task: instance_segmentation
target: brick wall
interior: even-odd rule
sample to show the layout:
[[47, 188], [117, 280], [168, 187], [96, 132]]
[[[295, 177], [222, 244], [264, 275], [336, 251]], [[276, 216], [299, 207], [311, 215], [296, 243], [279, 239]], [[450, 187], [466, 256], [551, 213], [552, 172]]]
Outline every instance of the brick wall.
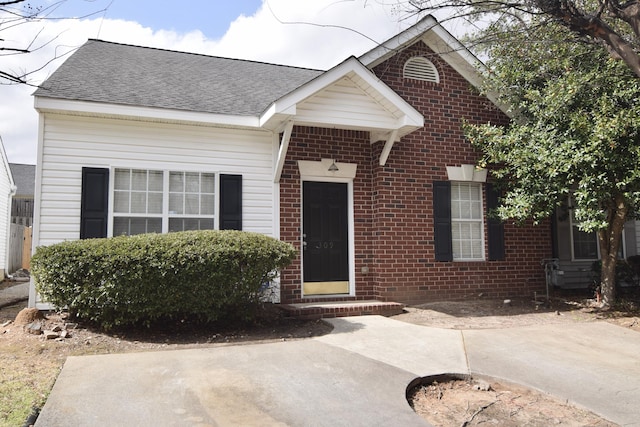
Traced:
[[[356, 262], [356, 299], [377, 299], [413, 304], [430, 301], [482, 295], [498, 297], [533, 295], [533, 291], [544, 292], [544, 276], [540, 260], [551, 257], [551, 231], [549, 225], [518, 227], [512, 224], [505, 225], [505, 261], [479, 262], [436, 262], [434, 256], [432, 182], [447, 179], [446, 167], [475, 163], [478, 155], [464, 139], [461, 127], [462, 119], [475, 123], [506, 123], [507, 118], [491, 103], [470, 87], [469, 83], [423, 44], [419, 43], [375, 67], [374, 73], [425, 116], [425, 126], [395, 144], [385, 166], [381, 167], [378, 163], [384, 141], [370, 145], [368, 133], [362, 132], [302, 127], [294, 127], [281, 181], [281, 238], [300, 249], [301, 189], [297, 160], [318, 161], [323, 158], [332, 158], [339, 162], [358, 163], [358, 169], [354, 184], [354, 218]], [[425, 56], [435, 64], [440, 75], [440, 84], [402, 79], [402, 68], [406, 60], [415, 55]], [[282, 302], [301, 302], [300, 258], [282, 272]], [[363, 266], [370, 268], [367, 275], [360, 273]]]
[[[374, 298], [373, 280], [371, 274], [363, 275], [360, 267], [372, 264], [375, 246], [375, 242], [372, 238], [373, 233], [372, 202], [373, 196], [371, 166], [372, 147], [369, 140], [369, 134], [365, 132], [295, 126], [293, 131], [280, 183], [281, 201], [280, 205], [281, 225], [281, 239], [292, 244], [300, 251], [301, 219], [301, 186], [300, 175], [297, 164], [297, 160], [318, 161], [325, 159], [333, 159], [337, 162], [354, 163], [358, 165], [357, 173], [353, 183], [356, 287], [356, 298], [338, 298], [338, 300], [355, 299], [361, 300]], [[281, 298], [283, 302], [300, 302], [302, 297], [301, 292], [301, 261], [299, 256], [289, 267], [282, 272], [281, 287]], [[315, 301], [306, 297], [304, 301]]]
[[[551, 257], [551, 231], [549, 225], [520, 227], [510, 224], [505, 225], [505, 261], [479, 262], [437, 262], [434, 255], [432, 182], [447, 179], [446, 166], [458, 166], [462, 164], [475, 164], [478, 155], [465, 140], [461, 127], [462, 120], [474, 123], [506, 123], [508, 118], [488, 100], [478, 95], [466, 80], [431, 51], [425, 44], [418, 43], [376, 67], [374, 73], [425, 116], [425, 126], [396, 143], [384, 168], [376, 165], [383, 142], [375, 144], [372, 164], [375, 193], [374, 204], [374, 227], [378, 243], [375, 254], [375, 283], [376, 297], [385, 300], [395, 300], [407, 303], [417, 303], [439, 299], [461, 298], [481, 294], [498, 297], [529, 295], [544, 290], [544, 276], [540, 260]], [[440, 74], [440, 84], [402, 78], [402, 68], [407, 59], [417, 55], [424, 56], [433, 62]]]

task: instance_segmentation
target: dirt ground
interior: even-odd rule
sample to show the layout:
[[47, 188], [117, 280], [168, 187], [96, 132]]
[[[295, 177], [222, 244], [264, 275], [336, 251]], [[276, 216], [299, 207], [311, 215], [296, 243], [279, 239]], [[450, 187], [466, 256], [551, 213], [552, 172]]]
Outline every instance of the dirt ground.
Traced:
[[[275, 307], [266, 310], [259, 324], [249, 327], [227, 327], [223, 325], [199, 327], [179, 322], [175, 324], [136, 331], [132, 330], [103, 333], [68, 317], [63, 313], [49, 313], [44, 320], [44, 329], [53, 329], [56, 325], [68, 331], [68, 337], [47, 340], [41, 335], [32, 335], [25, 332], [24, 325], [14, 322], [24, 303], [0, 309], [0, 364], [3, 368], [0, 374], [0, 426], [18, 425], [23, 422], [32, 410], [42, 406], [67, 356], [76, 355], [147, 351], [243, 344], [243, 343], [302, 339], [329, 333], [332, 327], [321, 321], [305, 321], [287, 318]], [[436, 426], [465, 426], [482, 425], [519, 426], [579, 425], [614, 426], [589, 413], [556, 401], [551, 397], [512, 385], [490, 382], [490, 390], [475, 390], [473, 381], [458, 380], [453, 382], [446, 381], [416, 389], [415, 398], [409, 399], [415, 411]], [[536, 304], [532, 299], [512, 299], [508, 301], [477, 297], [463, 301], [437, 302], [409, 308], [393, 319], [428, 326], [458, 329], [501, 328], [549, 323], [606, 321], [640, 332], [640, 311], [637, 303], [629, 302], [614, 310], [600, 313], [594, 302], [581, 295], [554, 296], [549, 305]]]
[[575, 427], [589, 426], [600, 427], [611, 427], [616, 425], [589, 412], [567, 404], [552, 397], [517, 385], [494, 381], [466, 379], [453, 379], [422, 386], [413, 390], [410, 400], [415, 411], [434, 426], [492, 426], [511, 427], [534, 426], [546, 427], [556, 425]]

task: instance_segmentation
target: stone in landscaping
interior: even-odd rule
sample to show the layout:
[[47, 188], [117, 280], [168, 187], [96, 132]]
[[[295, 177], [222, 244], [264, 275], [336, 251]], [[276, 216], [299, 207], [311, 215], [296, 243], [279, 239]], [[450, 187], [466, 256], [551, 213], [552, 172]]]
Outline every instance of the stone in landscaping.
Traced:
[[491, 386], [488, 382], [481, 380], [476, 380], [473, 385], [473, 389], [477, 391], [489, 391], [491, 390]]
[[38, 321], [34, 321], [26, 326], [26, 331], [30, 334], [36, 335], [40, 335], [42, 332], [42, 323]]
[[51, 330], [54, 332], [58, 332], [62, 331], [62, 327], [59, 325], [55, 325]]
[[45, 330], [43, 334], [45, 338], [45, 339], [50, 340], [55, 339], [59, 337], [59, 334], [56, 332], [49, 330]]

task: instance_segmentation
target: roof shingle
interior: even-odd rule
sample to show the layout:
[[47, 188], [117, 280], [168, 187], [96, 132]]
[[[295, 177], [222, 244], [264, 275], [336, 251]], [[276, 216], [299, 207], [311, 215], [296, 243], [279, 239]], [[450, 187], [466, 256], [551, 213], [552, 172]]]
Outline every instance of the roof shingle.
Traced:
[[9, 166], [17, 189], [16, 196], [19, 197], [34, 197], [35, 181], [35, 173], [36, 165], [9, 163]]
[[256, 62], [127, 45], [91, 39], [83, 45], [60, 66], [33, 95], [43, 97], [170, 109], [219, 114], [247, 116], [258, 116], [276, 100], [318, 76], [322, 71]]

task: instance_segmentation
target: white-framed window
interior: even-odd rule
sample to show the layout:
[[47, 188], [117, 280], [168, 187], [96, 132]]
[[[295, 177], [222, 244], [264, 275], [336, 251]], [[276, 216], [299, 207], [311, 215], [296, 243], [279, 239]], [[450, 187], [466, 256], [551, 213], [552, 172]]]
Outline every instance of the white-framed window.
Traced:
[[130, 235], [146, 233], [164, 233], [172, 231], [215, 229], [217, 174], [209, 172], [194, 172], [121, 168], [115, 168], [113, 174], [112, 235]]
[[451, 210], [452, 244], [453, 260], [475, 260], [485, 260], [484, 247], [483, 205], [482, 198], [482, 184], [473, 182], [451, 182]]
[[169, 172], [169, 231], [214, 229], [215, 203], [215, 174], [211, 173], [187, 172]]
[[[579, 222], [575, 217], [574, 210], [571, 208], [571, 215], [569, 216], [571, 224], [572, 258], [575, 261], [586, 260], [591, 261], [600, 259], [600, 249], [597, 234], [595, 231], [591, 232], [587, 232], [579, 230]], [[623, 232], [621, 237], [620, 246], [618, 252], [618, 259], [625, 259], [625, 233]]]

